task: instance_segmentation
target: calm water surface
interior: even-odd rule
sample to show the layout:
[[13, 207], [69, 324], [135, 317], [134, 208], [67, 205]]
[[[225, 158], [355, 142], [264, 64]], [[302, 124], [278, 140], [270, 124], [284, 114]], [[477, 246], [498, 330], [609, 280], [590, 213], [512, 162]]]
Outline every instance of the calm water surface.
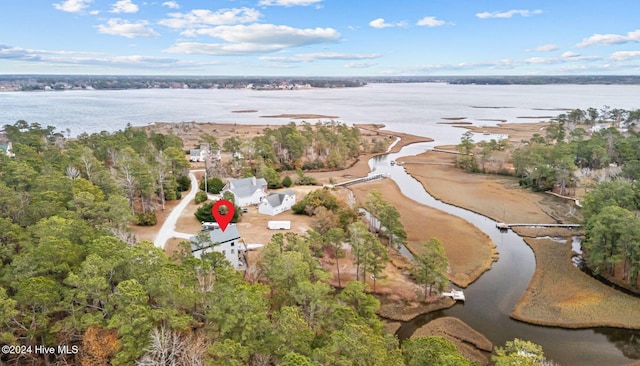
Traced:
[[[573, 85], [505, 86], [426, 84], [372, 84], [362, 88], [284, 91], [220, 90], [166, 90], [85, 91], [0, 93], [0, 125], [12, 124], [21, 119], [55, 127], [63, 132], [68, 129], [71, 135], [123, 129], [129, 123], [137, 127], [156, 122], [196, 121], [201, 122], [268, 124], [289, 123], [288, 119], [261, 118], [265, 115], [308, 113], [337, 116], [336, 120], [348, 123], [384, 123], [388, 129], [436, 138], [436, 144], [456, 144], [464, 131], [442, 123], [446, 118], [461, 117], [475, 125], [495, 125], [500, 119], [512, 122], [537, 122], [562, 113], [567, 109], [609, 106], [613, 108], [640, 109], [637, 97], [640, 93], [640, 86]], [[548, 356], [564, 365], [623, 365], [640, 356], [637, 341], [640, 337], [636, 332], [606, 328], [573, 330], [533, 326], [511, 320], [508, 315], [527, 286], [535, 267], [535, 258], [521, 238], [511, 232], [502, 234], [496, 230], [494, 221], [468, 211], [444, 204], [429, 196], [418, 182], [404, 173], [401, 167], [388, 165], [390, 160], [424, 151], [426, 144], [416, 144], [372, 162], [372, 170], [389, 172], [407, 197], [462, 217], [488, 234], [499, 248], [500, 258], [493, 268], [465, 290], [467, 302], [431, 316], [456, 316], [487, 336], [493, 342], [499, 345], [516, 337], [527, 339], [542, 345]], [[407, 333], [428, 321], [430, 317], [420, 317], [402, 326], [401, 332]], [[256, 109], [257, 113], [233, 113], [234, 110]]]
[[[434, 137], [442, 143], [458, 142], [461, 131], [437, 122], [446, 122], [441, 118], [462, 117], [477, 125], [495, 125], [498, 119], [505, 119], [511, 122], [531, 122], [543, 119], [518, 118], [556, 116], [563, 109], [610, 106], [614, 108], [634, 109], [639, 107], [637, 97], [640, 93], [640, 86], [564, 85], [531, 86], [455, 85], [428, 83], [424, 84], [373, 84], [360, 88], [300, 90], [292, 91], [215, 90], [156, 89], [111, 91], [15, 92], [0, 93], [0, 125], [11, 124], [21, 119], [57, 127], [59, 131], [71, 130], [71, 136], [85, 132], [116, 131], [125, 127], [127, 123], [138, 126], [156, 122], [177, 122], [186, 121], [234, 123], [269, 124], [288, 123], [287, 119], [261, 118], [265, 115], [308, 113], [336, 116], [338, 120], [348, 123], [385, 123], [389, 129]], [[255, 109], [258, 113], [233, 113], [233, 111]]]
[[[416, 155], [424, 151], [435, 143], [421, 143], [405, 147], [399, 153], [382, 156], [369, 160], [372, 173], [387, 173], [400, 187], [403, 194], [412, 200], [458, 216], [473, 224], [491, 237], [499, 252], [499, 260], [475, 282], [465, 289], [466, 302], [458, 304], [452, 308], [418, 317], [411, 321], [403, 323], [397, 334], [401, 338], [407, 338], [418, 328], [436, 317], [449, 316], [457, 317], [486, 336], [496, 345], [502, 345], [507, 341], [517, 337], [542, 345], [547, 357], [564, 365], [625, 365], [640, 357], [640, 331], [609, 328], [596, 328], [576, 330], [536, 326], [513, 320], [509, 316], [518, 300], [526, 290], [535, 269], [535, 258], [533, 252], [519, 236], [511, 231], [503, 233], [496, 229], [496, 222], [473, 212], [438, 201], [427, 193], [419, 182], [407, 174], [402, 166], [390, 166], [390, 161], [395, 160], [402, 156]], [[572, 245], [572, 243], [561, 244], [557, 245]]]

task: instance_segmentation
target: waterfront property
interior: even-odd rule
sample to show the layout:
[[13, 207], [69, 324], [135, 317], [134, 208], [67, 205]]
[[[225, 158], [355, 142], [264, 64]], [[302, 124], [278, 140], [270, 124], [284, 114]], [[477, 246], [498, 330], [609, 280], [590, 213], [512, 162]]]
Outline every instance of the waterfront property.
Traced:
[[282, 192], [272, 193], [261, 201], [258, 208], [258, 212], [262, 214], [274, 216], [290, 209], [296, 202], [296, 193], [292, 190], [289, 189]]
[[237, 270], [244, 270], [246, 267], [246, 259], [245, 257], [246, 247], [235, 224], [231, 224], [223, 231], [219, 228], [208, 231], [209, 239], [206, 243], [200, 243], [197, 236], [190, 237], [192, 255], [197, 258], [201, 258], [204, 253], [215, 252], [223, 254], [228, 262]]
[[228, 181], [227, 185], [223, 188], [222, 193], [229, 191], [234, 195], [235, 204], [241, 207], [244, 207], [252, 205], [258, 205], [261, 201], [267, 197], [267, 183], [264, 178], [248, 177], [250, 178], [237, 179]]

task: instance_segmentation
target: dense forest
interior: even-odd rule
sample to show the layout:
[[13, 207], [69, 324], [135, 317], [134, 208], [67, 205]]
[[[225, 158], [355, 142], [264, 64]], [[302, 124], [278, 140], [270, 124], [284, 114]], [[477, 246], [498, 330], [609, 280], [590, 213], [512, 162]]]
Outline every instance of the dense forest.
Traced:
[[[337, 291], [325, 282], [329, 275], [321, 266], [317, 257], [333, 250], [337, 257], [342, 239], [361, 249], [362, 278], [381, 270], [385, 248], [363, 223], [351, 220], [343, 227], [317, 227], [305, 235], [277, 234], [262, 252], [258, 281], [248, 282], [217, 252], [194, 258], [187, 249], [171, 257], [148, 241], [136, 242], [128, 233], [128, 226], [165, 199], [180, 199], [180, 182], [188, 166], [179, 140], [170, 135], [141, 133], [131, 128], [111, 134], [98, 134], [67, 141], [51, 127], [21, 121], [5, 127], [6, 135], [14, 144], [15, 157], [0, 155], [0, 342], [3, 350], [0, 361], [7, 364], [66, 365], [79, 364], [114, 365], [471, 365], [444, 337], [422, 337], [401, 342], [394, 336], [383, 332], [381, 320], [376, 315], [379, 303], [365, 283], [353, 280]], [[389, 246], [404, 239], [393, 210], [374, 193], [366, 205], [383, 218], [378, 234], [387, 235]], [[525, 358], [542, 357], [542, 350], [527, 342], [518, 341], [497, 349], [495, 359], [500, 366], [522, 357], [522, 349], [534, 348]], [[423, 258], [424, 263], [417, 263], [415, 277], [424, 284], [433, 283], [430, 258]]]

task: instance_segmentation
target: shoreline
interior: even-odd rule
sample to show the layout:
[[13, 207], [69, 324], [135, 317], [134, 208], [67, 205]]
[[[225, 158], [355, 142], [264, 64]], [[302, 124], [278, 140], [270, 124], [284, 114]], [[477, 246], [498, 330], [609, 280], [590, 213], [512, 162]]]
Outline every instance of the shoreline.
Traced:
[[[518, 301], [511, 315], [513, 319], [531, 324], [570, 329], [578, 329], [600, 327], [609, 327], [635, 330], [640, 329], [640, 299], [616, 290], [593, 278], [571, 264], [571, 245], [567, 243], [560, 243], [547, 239], [524, 238], [524, 240], [533, 251], [536, 258], [536, 268], [528, 289]], [[556, 278], [562, 276], [561, 282]]]
[[[640, 309], [632, 320], [625, 321], [608, 316], [609, 308], [615, 308], [622, 313], [631, 313], [624, 307], [633, 304], [632, 308], [640, 308], [640, 301], [613, 289], [606, 297], [601, 294], [609, 287], [574, 267], [570, 262], [571, 244], [565, 244], [567, 252], [559, 255], [556, 251], [563, 244], [535, 249], [531, 243], [541, 239], [529, 238], [537, 236], [559, 236], [568, 237], [579, 235], [579, 231], [533, 228], [517, 228], [514, 232], [523, 238], [534, 251], [536, 269], [528, 286], [515, 306], [511, 315], [513, 319], [529, 324], [571, 329], [599, 327], [610, 327], [626, 329], [640, 329]], [[514, 177], [465, 172], [454, 167], [451, 155], [429, 151], [419, 155], [400, 159], [404, 164], [405, 171], [420, 182], [424, 189], [435, 198], [443, 202], [471, 211], [499, 222], [552, 223], [560, 221], [569, 223], [573, 217], [561, 214], [573, 203], [540, 193], [533, 192], [519, 187]], [[491, 128], [492, 133], [510, 134], [510, 142], [519, 139], [544, 127], [545, 123], [527, 124], [520, 130], [517, 123], [510, 123], [503, 131], [500, 126]], [[551, 291], [552, 284], [563, 290], [572, 289], [577, 300], [569, 301], [573, 306], [566, 306], [567, 299], [560, 290]], [[594, 300], [600, 297], [617, 299], [613, 304], [603, 306]], [[553, 266], [545, 262], [561, 255], [565, 262], [554, 262]], [[546, 316], [539, 315], [554, 307], [562, 310]], [[539, 279], [544, 275], [555, 275], [552, 282]], [[568, 310], [577, 304], [581, 306], [582, 312], [572, 312]], [[489, 128], [473, 127], [474, 132], [484, 131]]]
[[[513, 185], [517, 178], [503, 176], [465, 173], [449, 165], [408, 164], [404, 166], [405, 171], [420, 182], [424, 189], [435, 198], [458, 207], [472, 211], [497, 221], [515, 222], [504, 218], [504, 205], [505, 197], [514, 196], [507, 199], [510, 212], [517, 212], [515, 218], [525, 219], [533, 216], [535, 221], [527, 220], [523, 222], [536, 222], [542, 219], [549, 223], [555, 222], [558, 218], [548, 212], [549, 201], [557, 200], [547, 195], [531, 192]], [[361, 155], [346, 169], [321, 172], [307, 172], [321, 181], [335, 178], [347, 180], [355, 176], [364, 176], [370, 172], [368, 162], [372, 157], [398, 151], [405, 146], [416, 142], [433, 141], [432, 139], [393, 131], [381, 130], [385, 126], [372, 124], [353, 124], [363, 131], [390, 138], [402, 138], [390, 151]], [[466, 288], [490, 268], [495, 258], [490, 255], [484, 257], [466, 253], [470, 260], [466, 264], [482, 269], [468, 272], [454, 270], [451, 281]], [[533, 277], [529, 286], [518, 302], [519, 312], [514, 311], [513, 318], [526, 323], [565, 328], [577, 327], [569, 322], [558, 321], [556, 316], [553, 323], [543, 322], [523, 315], [522, 304], [527, 302], [526, 295], [533, 291], [546, 291], [533, 286]], [[451, 220], [461, 220], [468, 225], [473, 226], [456, 216], [451, 215], [454, 219], [449, 218], [440, 211], [423, 205], [415, 204], [411, 201], [408, 206], [412, 206], [412, 210], [399, 209], [404, 221], [404, 217], [425, 219], [424, 212], [420, 213], [415, 212], [427, 209], [433, 210], [431, 215], [450, 222], [433, 225], [445, 231], [451, 227]], [[383, 197], [389, 200], [388, 196], [400, 197], [390, 202], [402, 202], [406, 200], [396, 184], [390, 185], [383, 180], [354, 186], [362, 191], [370, 189], [372, 184], [383, 193]], [[507, 124], [505, 132], [504, 126], [490, 128], [497, 133], [510, 133], [516, 130], [515, 135], [528, 134], [540, 130], [542, 124]], [[425, 232], [423, 224], [407, 230], [419, 235], [410, 235], [408, 249], [415, 254], [419, 242], [428, 240], [431, 236], [435, 236], [433, 230]], [[451, 163], [451, 156], [430, 151], [413, 157], [404, 157], [402, 161], [416, 160], [422, 162]], [[630, 327], [618, 322], [582, 323], [580, 327], [609, 326], [630, 329], [637, 329], [635, 324]], [[242, 131], [244, 127], [265, 129], [262, 125], [237, 125], [224, 125], [234, 130]], [[463, 226], [457, 235], [471, 235], [475, 227], [467, 228]], [[497, 208], [489, 209], [482, 202], [488, 198]], [[412, 317], [432, 311], [427, 306]], [[535, 236], [535, 232], [531, 234], [522, 229], [518, 234], [524, 237], [528, 234]], [[466, 192], [464, 200], [452, 193]], [[456, 263], [448, 251], [447, 255], [455, 268]], [[411, 307], [407, 301], [400, 301], [404, 308]], [[517, 130], [517, 125], [524, 125], [526, 131]], [[539, 270], [538, 258], [536, 254], [536, 274]], [[475, 239], [461, 241], [467, 243], [478, 241]], [[558, 199], [560, 205], [567, 203]], [[483, 131], [488, 128], [475, 127]], [[520, 137], [509, 136], [511, 140]], [[400, 313], [405, 310], [395, 310]], [[495, 252], [495, 246], [491, 249]]]

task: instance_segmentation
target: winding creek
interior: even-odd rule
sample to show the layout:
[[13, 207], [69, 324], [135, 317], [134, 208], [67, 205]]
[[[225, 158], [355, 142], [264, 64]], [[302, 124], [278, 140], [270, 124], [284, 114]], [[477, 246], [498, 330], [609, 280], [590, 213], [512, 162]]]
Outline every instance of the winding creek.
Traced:
[[403, 323], [397, 334], [402, 339], [408, 337], [418, 328], [433, 319], [444, 316], [457, 317], [487, 337], [496, 345], [503, 345], [506, 341], [515, 338], [525, 339], [542, 345], [547, 357], [564, 365], [626, 365], [640, 358], [640, 331], [636, 331], [613, 328], [592, 328], [577, 330], [537, 326], [513, 320], [509, 316], [516, 303], [527, 288], [535, 269], [535, 258], [533, 253], [520, 236], [510, 231], [503, 233], [496, 229], [496, 222], [479, 214], [441, 202], [427, 193], [419, 182], [406, 173], [402, 166], [393, 166], [389, 163], [401, 157], [420, 154], [436, 143], [416, 143], [405, 147], [400, 152], [378, 156], [369, 161], [371, 174], [386, 173], [397, 183], [404, 195], [413, 200], [460, 217], [475, 225], [493, 240], [499, 252], [499, 260], [475, 282], [465, 289], [466, 302], [457, 304], [452, 308], [420, 316], [408, 322]]

